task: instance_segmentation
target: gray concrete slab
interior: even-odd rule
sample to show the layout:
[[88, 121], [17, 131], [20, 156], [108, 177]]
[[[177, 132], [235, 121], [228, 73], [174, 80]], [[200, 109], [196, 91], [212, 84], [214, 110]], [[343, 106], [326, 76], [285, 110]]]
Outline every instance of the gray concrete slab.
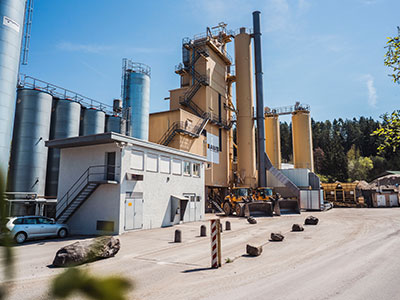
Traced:
[[[299, 299], [397, 299], [400, 292], [400, 287], [397, 282], [400, 269], [400, 208], [395, 209], [334, 209], [327, 212], [316, 212], [278, 217], [259, 217], [257, 225], [251, 225], [243, 218], [221, 218], [222, 221], [229, 220], [232, 225], [232, 230], [222, 232], [222, 260], [229, 258], [234, 262], [225, 264], [220, 269], [214, 270], [210, 269], [210, 242], [208, 221], [183, 224], [172, 227], [131, 232], [120, 236], [122, 248], [116, 257], [79, 267], [98, 275], [119, 274], [135, 281], [136, 287], [130, 294], [129, 299]], [[9, 299], [47, 299], [50, 280], [63, 269], [47, 268], [58, 249], [75, 240], [47, 240], [29, 243], [15, 248], [16, 272]], [[311, 214], [316, 216], [321, 220], [317, 226], [305, 226], [305, 232], [290, 232], [292, 223], [303, 223], [304, 219]], [[265, 246], [261, 256], [254, 258], [244, 256], [247, 243]], [[280, 232], [285, 235], [285, 241], [278, 243], [268, 242], [271, 232]], [[182, 231], [183, 242], [178, 244], [173, 242], [175, 228]], [[203, 224], [207, 225], [207, 237], [199, 237], [200, 228]], [[208, 214], [207, 218], [216, 217]]]

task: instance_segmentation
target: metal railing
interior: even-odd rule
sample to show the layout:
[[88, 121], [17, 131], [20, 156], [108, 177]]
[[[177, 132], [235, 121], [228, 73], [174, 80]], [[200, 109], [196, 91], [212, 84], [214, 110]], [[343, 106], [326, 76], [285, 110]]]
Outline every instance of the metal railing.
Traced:
[[84, 96], [78, 93], [64, 88], [50, 83], [24, 74], [19, 74], [18, 88], [30, 88], [46, 92], [52, 95], [61, 99], [65, 99], [77, 102], [86, 107], [99, 109], [109, 114], [114, 114], [112, 105], [108, 105], [91, 98]]
[[112, 165], [98, 165], [88, 167], [85, 171], [75, 182], [58, 202], [57, 205], [57, 210], [61, 211], [57, 216], [58, 219], [63, 214], [79, 195], [85, 188], [89, 183], [99, 183], [109, 181], [116, 181], [116, 170], [120, 167]]
[[267, 115], [285, 115], [290, 114], [296, 111], [310, 111], [310, 106], [307, 104], [301, 104], [300, 102], [296, 102], [295, 105], [279, 107], [277, 108], [273, 108], [265, 107], [264, 109], [264, 113]]

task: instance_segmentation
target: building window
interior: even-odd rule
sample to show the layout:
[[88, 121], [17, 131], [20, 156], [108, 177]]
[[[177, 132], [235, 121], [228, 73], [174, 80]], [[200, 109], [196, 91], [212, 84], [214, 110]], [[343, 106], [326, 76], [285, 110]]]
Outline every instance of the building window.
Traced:
[[172, 174], [177, 175], [182, 175], [182, 161], [178, 159], [176, 159], [174, 158], [172, 162]]
[[147, 155], [146, 170], [152, 172], [158, 172], [158, 155], [149, 153]]
[[135, 150], [132, 150], [131, 157], [130, 168], [132, 169], [144, 171], [144, 152]]
[[171, 158], [166, 156], [160, 156], [160, 172], [166, 174], [170, 174], [171, 170]]
[[200, 164], [198, 163], [193, 163], [193, 176], [196, 177], [200, 177]]
[[189, 176], [191, 175], [191, 163], [187, 161], [184, 161], [183, 172], [184, 175]]

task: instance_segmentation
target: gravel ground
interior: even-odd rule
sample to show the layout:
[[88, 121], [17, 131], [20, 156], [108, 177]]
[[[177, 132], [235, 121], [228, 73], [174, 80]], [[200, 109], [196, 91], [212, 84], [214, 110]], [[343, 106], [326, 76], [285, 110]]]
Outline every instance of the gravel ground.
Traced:
[[[325, 212], [304, 212], [300, 215], [287, 215], [280, 217], [259, 217], [257, 225], [249, 225], [245, 219], [221, 217], [222, 222], [229, 220], [232, 225], [232, 230], [222, 232], [222, 253], [223, 263], [228, 258], [234, 262], [224, 264], [220, 269], [210, 269], [210, 237], [199, 237], [199, 226], [209, 221], [189, 223], [167, 228], [137, 231], [121, 235], [121, 251], [113, 258], [92, 263], [79, 267], [99, 276], [118, 274], [133, 280], [136, 288], [129, 294], [129, 299], [290, 299], [399, 299], [400, 287], [398, 283], [400, 271], [400, 208], [386, 209], [335, 209]], [[10, 287], [9, 299], [49, 299], [48, 290], [52, 278], [63, 270], [49, 267], [57, 250], [65, 245], [73, 242], [77, 239], [71, 238], [67, 240], [54, 240], [34, 241], [15, 247], [16, 275]], [[320, 218], [320, 223], [316, 226], [305, 226], [305, 232], [290, 232], [292, 223], [303, 223], [304, 219], [311, 214]], [[247, 243], [258, 246], [263, 244], [263, 252], [261, 256], [253, 258], [244, 255]], [[283, 242], [269, 242], [270, 232], [280, 232], [286, 236]], [[179, 244], [173, 243], [174, 229], [182, 229], [183, 242]], [[0, 258], [1, 267], [5, 266]]]

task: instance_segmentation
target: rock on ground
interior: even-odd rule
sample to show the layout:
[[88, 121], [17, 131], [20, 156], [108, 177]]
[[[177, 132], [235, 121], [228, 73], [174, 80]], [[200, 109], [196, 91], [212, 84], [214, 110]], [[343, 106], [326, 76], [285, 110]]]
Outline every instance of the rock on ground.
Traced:
[[257, 220], [253, 217], [251, 216], [247, 218], [247, 221], [251, 224], [257, 224]]
[[249, 256], [259, 256], [262, 252], [262, 246], [256, 247], [257, 246], [252, 246], [248, 244], [246, 246], [246, 251]]
[[103, 236], [87, 241], [79, 241], [72, 244], [66, 246], [58, 250], [55, 257], [53, 261], [53, 266], [62, 267], [67, 267], [74, 266], [94, 261], [100, 259], [112, 257], [116, 255], [120, 249], [120, 240], [111, 236]]
[[305, 223], [303, 224], [308, 225], [317, 225], [319, 220], [319, 219], [313, 216], [310, 216], [305, 219]]
[[281, 241], [285, 238], [284, 237], [282, 234], [278, 233], [271, 233], [271, 237], [270, 237], [272, 241]]
[[293, 224], [292, 229], [292, 231], [296, 232], [297, 231], [304, 231], [303, 225], [302, 227], [300, 224]]

